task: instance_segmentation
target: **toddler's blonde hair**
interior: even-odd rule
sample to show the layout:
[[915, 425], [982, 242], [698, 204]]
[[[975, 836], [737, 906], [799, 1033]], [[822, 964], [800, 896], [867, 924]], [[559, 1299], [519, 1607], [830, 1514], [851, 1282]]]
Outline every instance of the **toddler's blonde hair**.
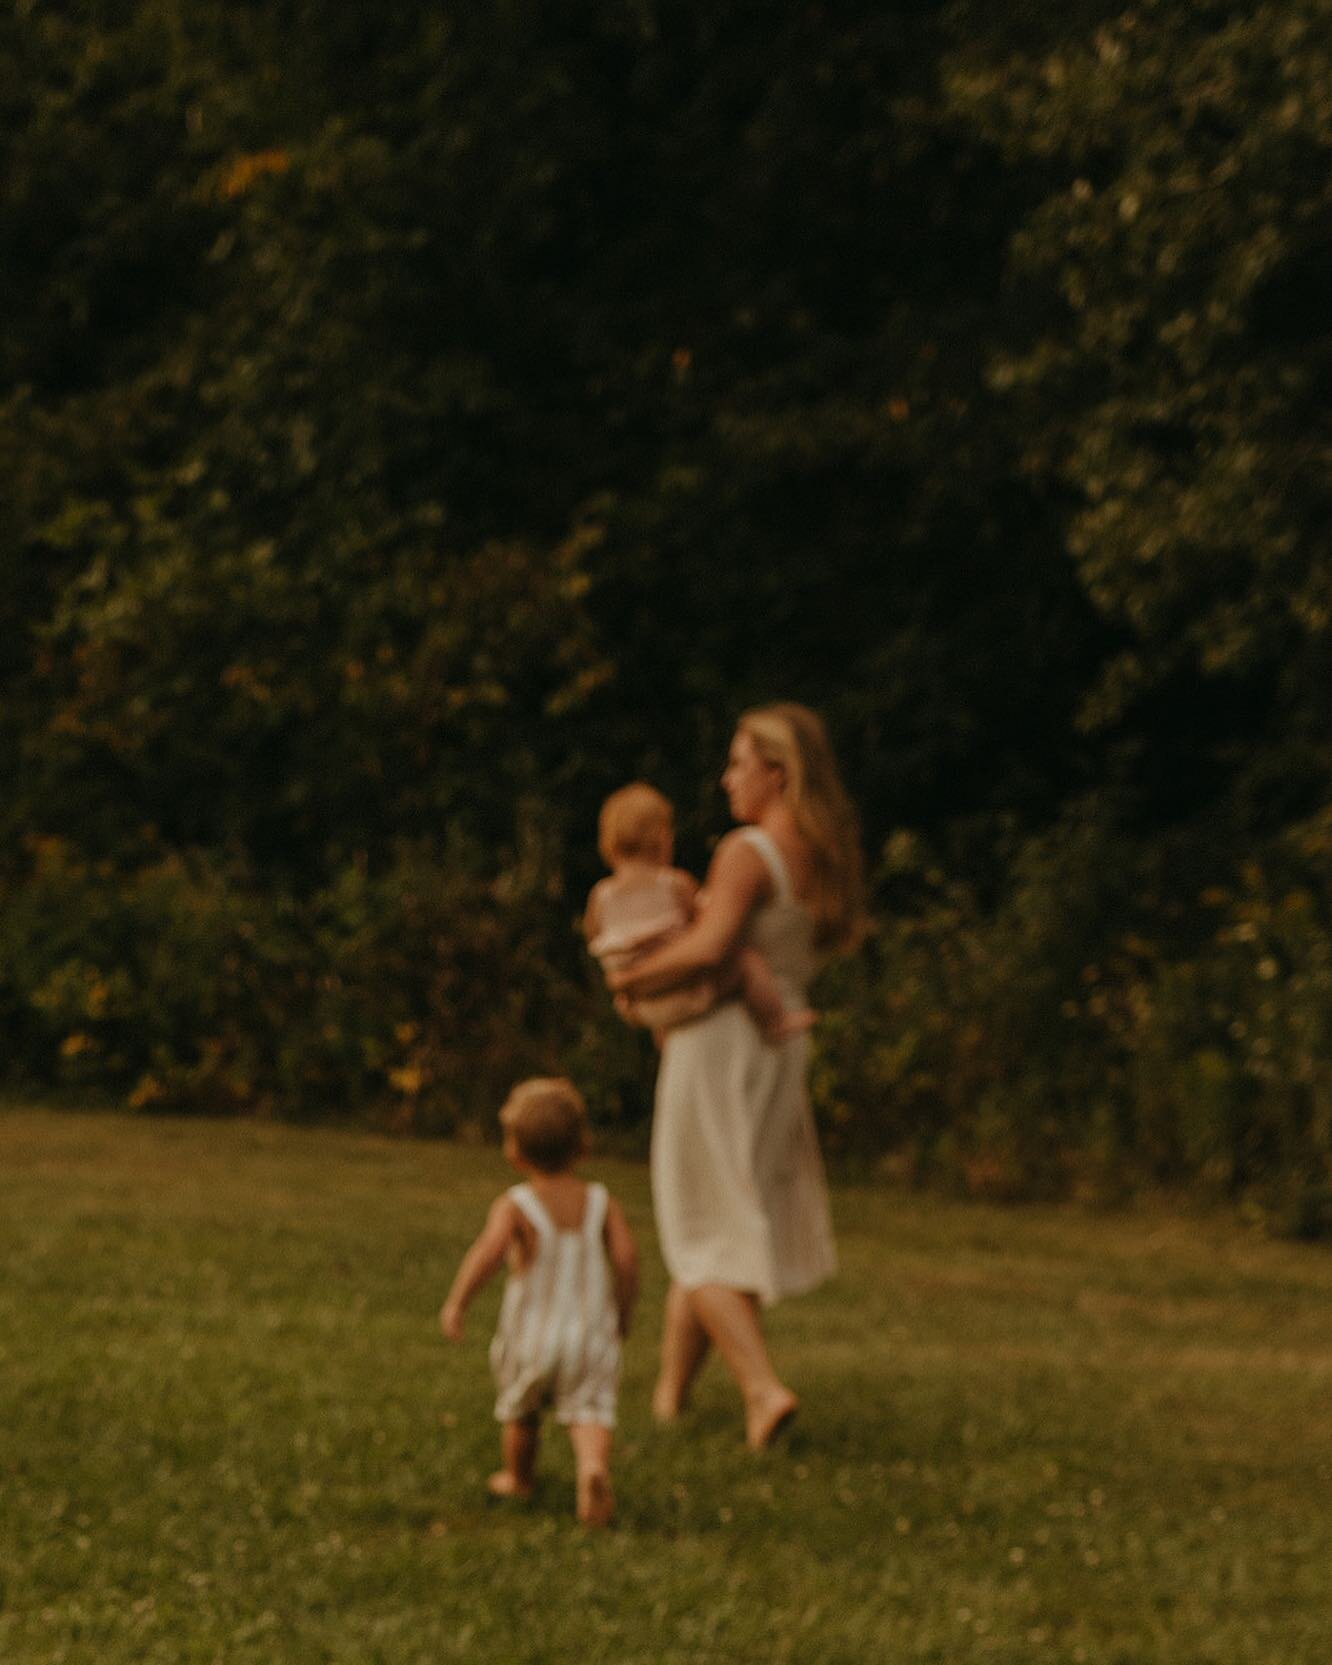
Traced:
[[602, 805], [598, 823], [598, 850], [608, 867], [618, 859], [655, 856], [661, 833], [673, 831], [674, 817], [671, 802], [655, 788], [644, 782], [634, 782], [612, 793]]
[[571, 1081], [565, 1078], [531, 1078], [515, 1085], [499, 1111], [499, 1122], [524, 1160], [543, 1173], [558, 1173], [568, 1169], [587, 1148], [588, 1138], [586, 1102]]

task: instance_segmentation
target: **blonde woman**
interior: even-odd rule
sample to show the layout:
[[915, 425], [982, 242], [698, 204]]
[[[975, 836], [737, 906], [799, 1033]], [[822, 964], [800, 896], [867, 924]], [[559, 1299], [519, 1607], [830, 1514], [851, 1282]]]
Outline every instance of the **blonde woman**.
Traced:
[[[733, 1001], [666, 1035], [657, 1082], [651, 1156], [653, 1200], [662, 1250], [670, 1278], [653, 1412], [661, 1422], [676, 1418], [710, 1346], [716, 1346], [743, 1395], [747, 1445], [756, 1450], [770, 1443], [798, 1410], [797, 1396], [779, 1379], [766, 1350], [759, 1310], [784, 1296], [811, 1289], [833, 1273], [835, 1260], [825, 1181], [807, 1096], [808, 1036], [800, 1032], [770, 1045], [742, 1004]], [[707, 902], [694, 922], [670, 943], [612, 979], [627, 1004], [715, 976], [739, 947], [751, 946], [765, 957], [793, 1011], [805, 1006], [807, 984], [822, 957], [855, 941], [862, 920], [859, 833], [821, 719], [800, 704], [780, 703], [749, 710], [738, 722], [722, 781], [732, 815], [741, 825], [718, 844], [706, 881]]]

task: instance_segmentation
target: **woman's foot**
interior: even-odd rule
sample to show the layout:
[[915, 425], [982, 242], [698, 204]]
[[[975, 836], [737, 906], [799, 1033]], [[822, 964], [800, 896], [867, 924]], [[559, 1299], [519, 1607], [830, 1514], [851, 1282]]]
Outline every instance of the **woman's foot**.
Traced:
[[532, 1483], [521, 1481], [518, 1476], [508, 1470], [500, 1470], [490, 1475], [487, 1481], [487, 1490], [492, 1497], [504, 1499], [521, 1500], [530, 1499], [533, 1493]]
[[614, 1504], [609, 1475], [603, 1468], [580, 1472], [577, 1481], [577, 1518], [581, 1524], [593, 1527], [606, 1527], [613, 1517]]
[[746, 1409], [746, 1443], [750, 1450], [757, 1451], [768, 1447], [789, 1427], [799, 1408], [799, 1402], [794, 1393], [783, 1387], [776, 1387]]

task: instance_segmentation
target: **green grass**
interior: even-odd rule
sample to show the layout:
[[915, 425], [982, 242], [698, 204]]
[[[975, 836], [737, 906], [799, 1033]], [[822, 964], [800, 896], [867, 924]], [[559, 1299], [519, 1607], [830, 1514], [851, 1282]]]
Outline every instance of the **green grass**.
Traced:
[[589, 1165], [623, 1198], [639, 1236], [647, 1274], [641, 1324], [628, 1348], [617, 1461], [618, 1528], [597, 1537], [575, 1528], [568, 1444], [553, 1430], [533, 1506], [487, 1506], [482, 1488], [496, 1451], [485, 1353], [499, 1288], [481, 1298], [461, 1350], [438, 1338], [435, 1315], [458, 1255], [507, 1177], [497, 1152], [269, 1126], [8, 1111], [0, 1115], [0, 1653], [4, 1665], [475, 1661], [703, 1665], [713, 1662], [1050, 1661], [1327, 1665], [1332, 1643], [1332, 1260], [1326, 1250], [1257, 1241], [1227, 1219], [1000, 1209], [845, 1187], [834, 1197], [843, 1270], [834, 1285], [771, 1314], [772, 1348], [805, 1407], [786, 1448], [748, 1457], [725, 1373], [712, 1365], [685, 1427], [655, 1432], [646, 1411], [662, 1288], [642, 1167], [606, 1160]]

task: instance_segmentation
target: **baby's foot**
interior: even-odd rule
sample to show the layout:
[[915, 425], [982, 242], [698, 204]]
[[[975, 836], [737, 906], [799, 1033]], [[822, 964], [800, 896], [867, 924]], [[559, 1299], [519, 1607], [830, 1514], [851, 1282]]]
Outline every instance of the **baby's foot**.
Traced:
[[491, 1474], [487, 1481], [487, 1488], [490, 1495], [497, 1498], [520, 1500], [530, 1499], [534, 1489], [530, 1482], [523, 1482], [512, 1471], [505, 1469]]
[[804, 1009], [780, 1013], [764, 1028], [764, 1036], [769, 1044], [777, 1044], [792, 1036], [807, 1032], [814, 1026], [818, 1015], [811, 1009]]
[[603, 1469], [593, 1469], [580, 1473], [577, 1482], [577, 1518], [584, 1526], [605, 1527], [610, 1523], [615, 1509], [609, 1474]]
[[758, 1451], [771, 1445], [781, 1433], [787, 1429], [799, 1408], [799, 1400], [789, 1389], [778, 1387], [748, 1408], [746, 1418], [746, 1442], [750, 1450]]

